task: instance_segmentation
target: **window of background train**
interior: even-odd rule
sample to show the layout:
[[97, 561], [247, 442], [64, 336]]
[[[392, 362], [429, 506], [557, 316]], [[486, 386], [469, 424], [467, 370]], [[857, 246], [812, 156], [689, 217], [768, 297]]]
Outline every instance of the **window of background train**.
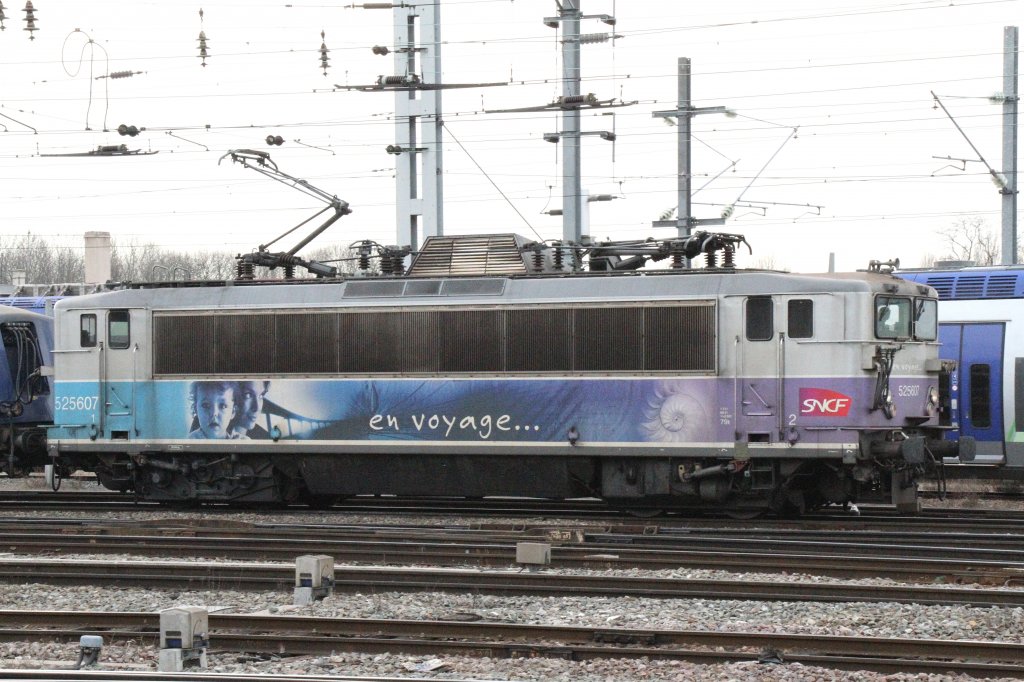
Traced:
[[95, 347], [97, 342], [97, 319], [95, 314], [84, 314], [80, 316], [80, 343], [81, 347]]
[[875, 307], [875, 333], [878, 338], [909, 338], [911, 321], [911, 302], [909, 298], [882, 296], [877, 296]]
[[787, 331], [789, 338], [811, 338], [813, 335], [813, 301], [809, 299], [793, 299], [788, 302], [788, 310]]
[[1015, 358], [1015, 374], [1014, 397], [1015, 422], [1017, 432], [1024, 432], [1024, 358]]
[[130, 344], [129, 310], [113, 310], [108, 312], [108, 344], [111, 349], [127, 349]]
[[986, 364], [971, 364], [970, 369], [970, 405], [969, 418], [975, 428], [991, 428], [991, 413], [990, 394], [991, 378], [990, 366]]
[[753, 341], [764, 341], [771, 340], [774, 334], [773, 327], [773, 302], [771, 297], [752, 297], [747, 299], [746, 306], [746, 339]]
[[915, 311], [914, 334], [915, 338], [919, 340], [930, 341], [937, 339], [937, 301], [930, 299], [915, 299]]

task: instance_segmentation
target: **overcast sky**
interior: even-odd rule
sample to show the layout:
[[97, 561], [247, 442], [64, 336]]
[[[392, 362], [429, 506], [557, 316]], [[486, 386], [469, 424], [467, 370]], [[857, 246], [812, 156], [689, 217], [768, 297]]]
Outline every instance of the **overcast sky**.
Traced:
[[[675, 108], [678, 57], [691, 58], [694, 106], [729, 106], [737, 117], [709, 115], [694, 118], [694, 215], [716, 218], [725, 206], [742, 199], [724, 231], [744, 233], [754, 249], [740, 264], [770, 264], [799, 271], [822, 271], [833, 251], [840, 271], [865, 267], [868, 260], [900, 257], [907, 266], [948, 250], [938, 232], [964, 217], [982, 216], [997, 234], [1001, 200], [982, 163], [934, 159], [978, 157], [931, 96], [935, 91], [988, 163], [1001, 169], [1001, 107], [986, 99], [1002, 89], [1003, 27], [1022, 23], [1020, 0], [794, 0], [709, 2], [580, 0], [583, 13], [616, 15], [616, 41], [582, 46], [583, 92], [638, 104], [583, 114], [583, 131], [615, 130], [617, 142], [583, 137], [583, 186], [592, 194], [615, 194], [615, 201], [591, 204], [589, 233], [596, 238], [670, 237], [674, 229], [653, 229], [650, 223], [676, 204], [676, 130], [650, 112]], [[152, 243], [174, 249], [248, 251], [312, 216], [323, 204], [221, 157], [231, 148], [269, 150], [279, 168], [349, 202], [354, 212], [334, 225], [315, 245], [346, 244], [366, 238], [389, 244], [396, 242], [394, 160], [384, 149], [394, 141], [394, 94], [335, 90], [334, 84], [370, 84], [393, 71], [393, 58], [372, 55], [374, 44], [392, 47], [392, 12], [330, 4], [260, 0], [132, 0], [34, 0], [37, 30], [30, 41], [21, 0], [7, 1], [0, 60], [0, 235], [37, 234], [78, 246], [85, 231], [106, 230], [122, 245]], [[541, 137], [560, 128], [556, 113], [486, 114], [482, 110], [545, 105], [561, 94], [559, 35], [542, 20], [557, 13], [554, 0], [441, 0], [444, 82], [513, 82], [509, 86], [443, 92], [447, 137], [444, 145], [446, 234], [515, 232], [535, 238], [561, 238], [561, 218], [542, 213], [561, 206], [559, 149]], [[52, 157], [121, 143], [158, 154], [122, 158]], [[196, 47], [200, 29], [208, 36], [208, 64], [203, 68]], [[326, 77], [319, 66], [321, 30], [331, 53]], [[116, 134], [120, 123], [148, 129], [132, 139]], [[124, 69], [143, 72], [128, 79], [95, 79]], [[587, 19], [583, 33], [608, 32], [608, 25]], [[285, 145], [267, 148], [266, 135], [282, 135]]]

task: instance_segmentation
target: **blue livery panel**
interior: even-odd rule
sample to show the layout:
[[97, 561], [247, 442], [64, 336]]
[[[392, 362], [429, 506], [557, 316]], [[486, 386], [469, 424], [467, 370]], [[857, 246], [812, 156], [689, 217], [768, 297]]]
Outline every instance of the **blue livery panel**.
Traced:
[[[838, 427], [854, 424], [884, 426], [887, 420], [880, 411], [870, 411], [875, 379], [803, 378], [786, 382], [782, 416], [776, 405], [763, 414], [737, 415], [727, 406], [735, 403], [735, 380], [706, 377], [662, 379], [432, 379], [276, 379], [272, 381], [193, 381], [117, 382], [104, 384], [107, 400], [99, 400], [97, 383], [64, 381], [57, 384], [55, 438], [82, 438], [81, 429], [134, 432], [132, 437], [153, 440], [314, 440], [337, 441], [388, 440], [564, 443], [573, 427], [582, 443], [733, 443], [738, 431], [778, 432], [779, 428], [811, 427], [801, 437], [823, 443], [850, 440]], [[897, 413], [907, 415], [922, 414], [929, 387], [925, 378], [892, 378]], [[765, 395], [775, 395], [777, 380], [759, 380]], [[257, 384], [262, 394], [248, 403], [243, 400], [246, 389]], [[132, 405], [154, 407], [133, 409]]]

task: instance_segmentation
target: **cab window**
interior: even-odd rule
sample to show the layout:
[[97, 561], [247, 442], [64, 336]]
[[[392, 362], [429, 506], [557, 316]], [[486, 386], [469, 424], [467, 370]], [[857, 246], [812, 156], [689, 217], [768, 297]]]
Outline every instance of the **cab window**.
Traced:
[[917, 340], [932, 341], [937, 338], [937, 301], [933, 299], [915, 299], [914, 336]]
[[95, 347], [97, 342], [97, 319], [95, 314], [83, 314], [80, 318], [80, 347]]
[[911, 302], [909, 298], [884, 296], [876, 297], [875, 313], [875, 334], [877, 338], [886, 339], [909, 338], [911, 334]]
[[108, 315], [108, 343], [110, 348], [115, 349], [127, 349], [130, 344], [129, 310], [111, 310]]
[[811, 338], [813, 335], [813, 301], [809, 299], [793, 299], [788, 302], [788, 324], [787, 333], [790, 338]]
[[974, 426], [978, 428], [991, 428], [991, 375], [990, 366], [986, 364], [971, 364], [970, 369], [970, 409], [969, 418]]
[[773, 339], [773, 300], [769, 297], [750, 297], [746, 303], [746, 339], [753, 341], [766, 341]]

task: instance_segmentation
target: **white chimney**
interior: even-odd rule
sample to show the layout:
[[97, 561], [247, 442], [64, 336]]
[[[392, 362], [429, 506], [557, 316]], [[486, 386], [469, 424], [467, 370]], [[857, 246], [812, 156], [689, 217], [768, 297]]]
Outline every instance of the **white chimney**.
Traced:
[[89, 231], [84, 234], [85, 254], [85, 284], [103, 284], [111, 279], [111, 260], [112, 254], [110, 232]]
[[11, 284], [16, 287], [24, 286], [27, 282], [27, 272], [24, 270], [12, 270], [12, 279]]

